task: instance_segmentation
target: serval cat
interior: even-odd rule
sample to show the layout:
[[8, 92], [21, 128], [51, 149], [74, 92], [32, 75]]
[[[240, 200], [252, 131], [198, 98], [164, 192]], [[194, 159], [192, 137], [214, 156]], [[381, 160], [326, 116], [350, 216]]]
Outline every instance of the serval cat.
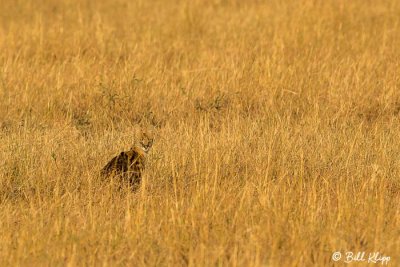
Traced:
[[138, 188], [141, 182], [142, 173], [145, 167], [146, 157], [153, 143], [153, 139], [148, 139], [145, 141], [141, 141], [139, 144], [135, 145], [128, 151], [121, 152], [121, 153], [113, 158], [102, 168], [101, 173], [103, 177], [115, 176], [119, 177], [124, 180], [129, 182], [133, 189]]

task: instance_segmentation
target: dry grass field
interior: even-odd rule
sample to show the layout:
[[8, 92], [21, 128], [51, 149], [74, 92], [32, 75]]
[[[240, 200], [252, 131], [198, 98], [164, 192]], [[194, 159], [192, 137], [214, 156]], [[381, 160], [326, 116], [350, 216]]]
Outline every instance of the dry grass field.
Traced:
[[[308, 0], [290, 1], [224, 0], [84, 1], [72, 0], [18, 1], [0, 0], [0, 266], [344, 266], [343, 260], [336, 263], [331, 259], [333, 252], [378, 252], [391, 258], [389, 266], [400, 265], [400, 0]], [[155, 137], [140, 190], [133, 192], [112, 179], [102, 180], [98, 174], [105, 163], [119, 152], [130, 147], [141, 131], [150, 131]], [[366, 261], [349, 264], [353, 266], [366, 266]]]

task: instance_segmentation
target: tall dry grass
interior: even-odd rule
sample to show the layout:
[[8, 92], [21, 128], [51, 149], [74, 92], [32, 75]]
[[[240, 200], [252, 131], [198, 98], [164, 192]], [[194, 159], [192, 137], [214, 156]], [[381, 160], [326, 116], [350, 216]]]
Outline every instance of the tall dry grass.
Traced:
[[[119, 265], [142, 266], [315, 266], [337, 265], [331, 259], [333, 251], [377, 251], [390, 257], [392, 266], [399, 264], [400, 238], [400, 74], [400, 2], [395, 0], [373, 1], [356, 0], [246, 1], [223, 0], [197, 1], [110, 1], [77, 1], [73, 0], [19, 1], [0, 0], [0, 266]], [[102, 181], [97, 175], [100, 168], [120, 150], [128, 148], [141, 130], [150, 130], [157, 136], [140, 191], [119, 190], [116, 181]]]

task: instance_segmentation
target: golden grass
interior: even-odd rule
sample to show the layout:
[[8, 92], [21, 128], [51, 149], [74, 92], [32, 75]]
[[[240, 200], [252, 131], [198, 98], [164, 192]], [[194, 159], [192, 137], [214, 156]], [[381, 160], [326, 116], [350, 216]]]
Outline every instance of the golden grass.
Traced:
[[[400, 1], [321, 1], [255, 1], [214, 0], [206, 1], [110, 1], [77, 1], [73, 0], [21, 1], [0, 0], [0, 266], [64, 265], [197, 266], [316, 266], [336, 265], [331, 259], [333, 251], [378, 251], [392, 258], [389, 264], [399, 264], [400, 238], [400, 74]], [[156, 136], [141, 190], [135, 193], [119, 189], [115, 181], [102, 182], [97, 172], [115, 154], [131, 146], [136, 135], [141, 129], [153, 131]]]

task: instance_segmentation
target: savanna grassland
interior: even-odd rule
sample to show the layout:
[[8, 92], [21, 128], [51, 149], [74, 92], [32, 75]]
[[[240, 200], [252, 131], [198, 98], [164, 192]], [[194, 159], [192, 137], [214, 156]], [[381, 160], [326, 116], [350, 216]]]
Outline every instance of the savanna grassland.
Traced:
[[[392, 257], [388, 265], [400, 265], [400, 1], [331, 0], [239, 1], [230, 0], [190, 1], [65, 0], [27, 1], [0, 0], [0, 266], [7, 266], [292, 266], [343, 266], [343, 260], [336, 264], [331, 258], [334, 251], [377, 252]], [[119, 184], [115, 179], [101, 179], [99, 171], [109, 159], [135, 142], [142, 131], [151, 132], [155, 138], [140, 190], [133, 192]], [[366, 262], [352, 263], [362, 267]]]

